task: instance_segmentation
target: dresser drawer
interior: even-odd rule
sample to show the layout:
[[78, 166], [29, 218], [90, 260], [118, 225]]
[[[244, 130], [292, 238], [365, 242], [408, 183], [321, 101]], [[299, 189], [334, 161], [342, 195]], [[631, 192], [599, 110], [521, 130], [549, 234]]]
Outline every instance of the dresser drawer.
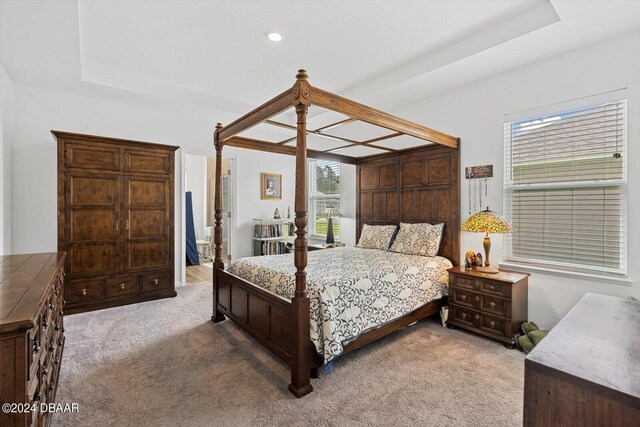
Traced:
[[66, 283], [65, 290], [65, 298], [68, 304], [83, 303], [88, 303], [101, 300], [103, 296], [103, 285], [104, 281], [101, 279], [96, 280], [88, 280], [70, 281]]
[[122, 296], [131, 295], [137, 293], [137, 276], [122, 276], [118, 277], [110, 278], [106, 280], [106, 294], [107, 298], [121, 297]]
[[171, 277], [170, 272], [166, 271], [162, 271], [164, 272], [146, 273], [141, 275], [142, 279], [142, 292], [162, 290], [174, 287], [172, 282], [171, 284]]
[[451, 298], [452, 302], [461, 306], [472, 308], [479, 308], [481, 305], [481, 301], [482, 299], [481, 295], [468, 291], [455, 288], [451, 290]]

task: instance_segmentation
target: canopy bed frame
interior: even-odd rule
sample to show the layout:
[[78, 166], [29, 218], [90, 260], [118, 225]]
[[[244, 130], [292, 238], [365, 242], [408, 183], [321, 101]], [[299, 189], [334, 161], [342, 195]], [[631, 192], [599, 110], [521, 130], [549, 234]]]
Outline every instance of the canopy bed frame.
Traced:
[[[357, 197], [356, 220], [358, 237], [363, 224], [397, 224], [401, 222], [445, 222], [445, 231], [439, 253], [457, 265], [459, 254], [459, 139], [330, 93], [310, 85], [306, 71], [300, 70], [292, 87], [227, 126], [216, 125], [214, 136], [216, 155], [213, 313], [212, 321], [219, 322], [228, 317], [283, 360], [291, 369], [290, 391], [299, 398], [313, 391], [310, 378], [317, 376], [317, 369], [323, 364], [310, 339], [310, 308], [305, 269], [307, 265], [307, 157], [323, 159], [357, 165]], [[290, 301], [225, 271], [222, 255], [222, 150], [225, 145], [295, 156], [295, 215], [296, 237], [294, 242], [295, 294]], [[436, 300], [382, 326], [364, 333], [344, 346], [344, 354], [439, 311], [443, 301]], [[386, 135], [363, 141], [332, 135], [330, 130], [356, 120], [391, 131]], [[297, 131], [295, 138], [273, 142], [238, 136], [259, 123]], [[307, 129], [307, 113], [312, 105], [343, 114], [347, 118], [315, 130]], [[317, 135], [343, 143], [342, 147], [325, 150], [311, 150], [307, 148], [307, 134]], [[387, 142], [406, 134], [430, 145], [407, 149], [392, 148]], [[343, 147], [375, 147], [380, 154], [357, 157], [340, 154]], [[296, 126], [271, 119], [291, 108], [296, 109]]]

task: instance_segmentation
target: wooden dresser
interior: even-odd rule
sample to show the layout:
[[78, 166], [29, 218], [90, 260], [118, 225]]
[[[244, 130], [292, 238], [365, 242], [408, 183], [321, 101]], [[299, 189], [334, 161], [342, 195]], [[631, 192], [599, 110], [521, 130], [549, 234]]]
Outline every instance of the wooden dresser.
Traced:
[[619, 427], [637, 425], [640, 421], [640, 302], [610, 296], [588, 293], [574, 307], [531, 352], [525, 360], [524, 427], [538, 426], [596, 426]]
[[[64, 264], [65, 253], [52, 253], [0, 256], [0, 403], [31, 404], [36, 403], [38, 410], [41, 403], [54, 403], [65, 341], [63, 319]], [[44, 426], [50, 423], [51, 415], [46, 412], [7, 413], [3, 410], [0, 414], [0, 425], [4, 427], [15, 426]]]
[[52, 131], [58, 142], [58, 250], [67, 252], [65, 297], [68, 313], [73, 313], [175, 296], [174, 279], [174, 152], [178, 147], [109, 138]]
[[527, 321], [528, 305], [528, 273], [515, 272], [502, 270], [497, 274], [481, 273], [474, 269], [466, 270], [463, 266], [459, 266], [449, 269], [449, 294], [448, 298], [449, 310], [448, 323], [503, 342], [512, 347], [514, 334], [518, 331], [522, 322]]

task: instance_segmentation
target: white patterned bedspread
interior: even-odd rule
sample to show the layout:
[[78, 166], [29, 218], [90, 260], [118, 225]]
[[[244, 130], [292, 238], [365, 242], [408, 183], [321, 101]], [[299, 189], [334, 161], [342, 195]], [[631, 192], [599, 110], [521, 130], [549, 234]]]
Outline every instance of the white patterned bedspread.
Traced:
[[[370, 329], [378, 327], [447, 294], [448, 286], [448, 274], [446, 270], [453, 265], [444, 257], [427, 257], [401, 254], [375, 249], [365, 249], [353, 247], [343, 247], [308, 252], [307, 283], [311, 309], [311, 339], [326, 364], [342, 353], [344, 344]], [[227, 271], [232, 274], [288, 299], [293, 297], [295, 289], [293, 254], [278, 255], [242, 258], [233, 263]]]

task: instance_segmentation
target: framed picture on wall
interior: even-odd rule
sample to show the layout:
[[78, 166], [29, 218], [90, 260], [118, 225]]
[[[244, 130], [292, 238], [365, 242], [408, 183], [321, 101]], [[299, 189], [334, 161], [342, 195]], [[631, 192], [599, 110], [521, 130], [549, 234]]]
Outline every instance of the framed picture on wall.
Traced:
[[265, 173], [261, 173], [261, 199], [274, 199], [278, 200], [282, 199], [282, 174]]

